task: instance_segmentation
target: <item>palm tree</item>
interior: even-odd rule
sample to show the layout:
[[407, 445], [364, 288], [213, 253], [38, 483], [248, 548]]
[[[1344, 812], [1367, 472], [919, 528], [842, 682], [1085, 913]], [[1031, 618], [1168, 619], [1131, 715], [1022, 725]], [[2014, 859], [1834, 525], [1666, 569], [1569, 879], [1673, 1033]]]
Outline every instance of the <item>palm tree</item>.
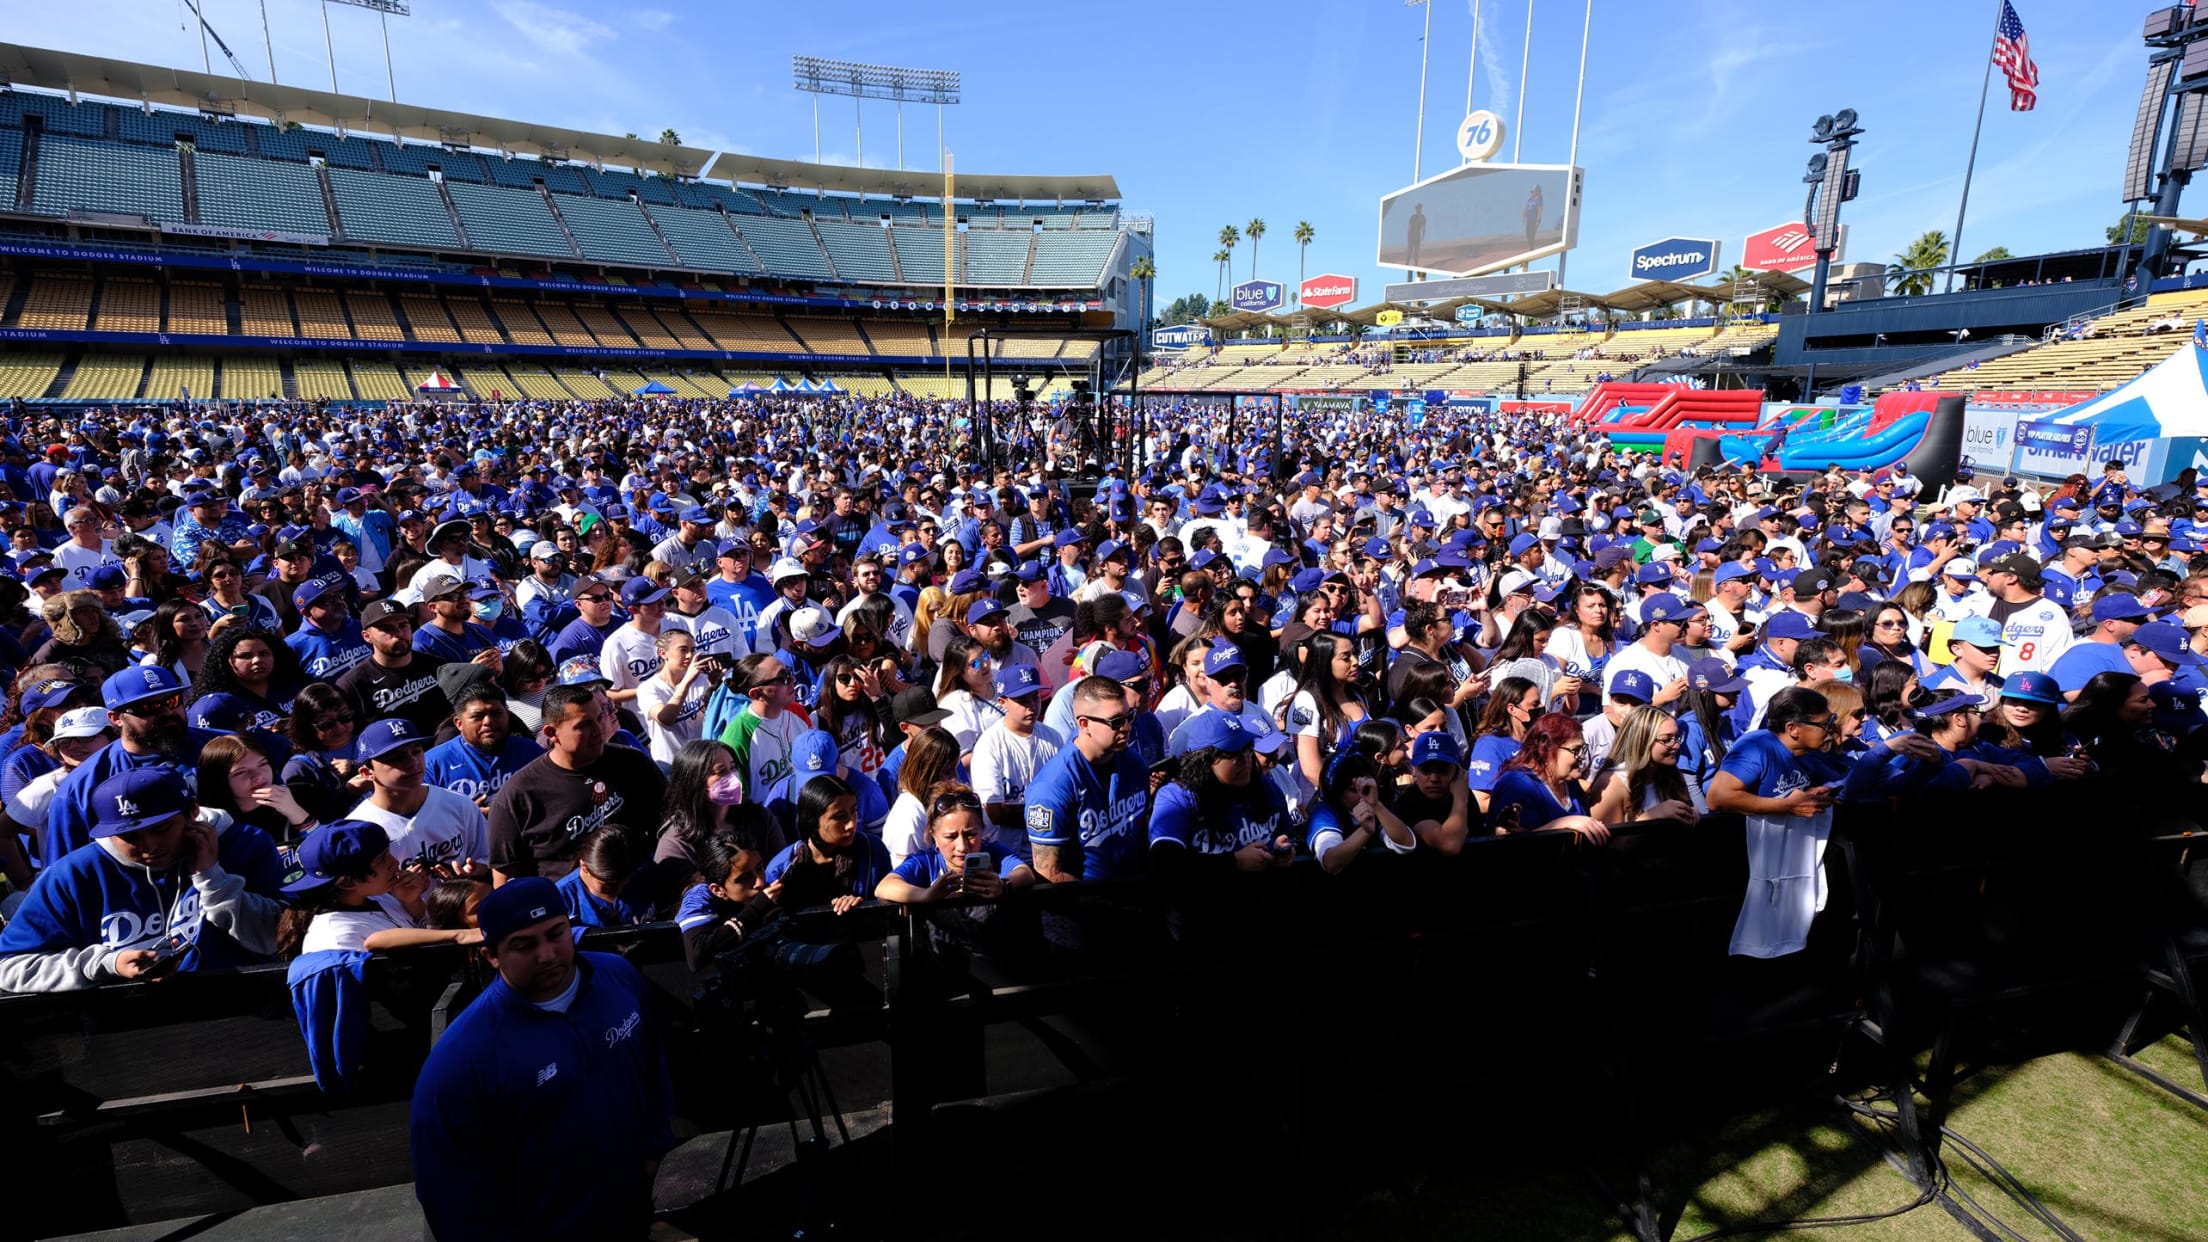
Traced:
[[1299, 221], [1293, 230], [1292, 237], [1299, 248], [1299, 276], [1298, 303], [1300, 307], [1300, 286], [1305, 278], [1305, 259], [1308, 246], [1315, 240], [1315, 229], [1309, 221]]
[[659, 141], [663, 144], [673, 146], [679, 146], [683, 144], [677, 131], [672, 128], [667, 128], [662, 131]]
[[1266, 230], [1265, 221], [1261, 218], [1254, 218], [1244, 227], [1244, 232], [1252, 244], [1252, 280], [1257, 278], [1257, 261], [1258, 243]]
[[[1150, 326], [1150, 293], [1156, 272], [1151, 256], [1142, 254], [1130, 267], [1129, 276], [1141, 284], [1143, 300], [1140, 322], [1145, 337]], [[1143, 341], [1138, 337], [1137, 350], [1139, 355]]]
[[1934, 270], [1946, 265], [1948, 257], [1948, 242], [1943, 232], [1932, 229], [1921, 235], [1903, 252], [1894, 256], [1895, 262], [1887, 266], [1886, 278], [1899, 296], [1913, 296], [1929, 293], [1935, 285]]
[[1231, 278], [1232, 253], [1243, 235], [1231, 224], [1221, 228], [1218, 240], [1227, 253], [1227, 275]]
[[1215, 302], [1224, 297], [1224, 281], [1227, 267], [1231, 260], [1231, 250], [1223, 248], [1215, 252], [1214, 260], [1218, 267], [1219, 278], [1215, 292]]

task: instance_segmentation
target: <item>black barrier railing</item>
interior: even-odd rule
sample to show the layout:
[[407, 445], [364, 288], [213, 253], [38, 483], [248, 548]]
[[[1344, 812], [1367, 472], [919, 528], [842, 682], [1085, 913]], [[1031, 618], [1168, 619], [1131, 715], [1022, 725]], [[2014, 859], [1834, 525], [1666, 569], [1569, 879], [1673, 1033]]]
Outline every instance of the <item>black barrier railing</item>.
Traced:
[[[1626, 826], [1600, 848], [1549, 832], [1473, 840], [1460, 857], [1365, 855], [1338, 877], [1307, 863], [1274, 872], [1042, 887], [994, 903], [802, 913], [793, 934], [876, 946], [885, 1002], [872, 1013], [806, 1016], [812, 1045], [886, 1044], [896, 1177], [905, 1192], [938, 1184], [937, 1110], [1003, 1089], [985, 1049], [989, 1027], [1065, 1015], [1134, 1046], [1263, 1048], [1282, 1087], [1268, 1099], [1290, 1150], [1316, 1145], [1302, 1130], [1320, 1103], [1462, 1089], [1509, 1069], [1512, 1048], [1573, 1049], [1575, 1108], [1640, 1141], [1625, 1183], [1607, 1179], [1608, 1201], [1641, 1237], [1664, 1237], [1668, 1215], [1650, 1170], [1655, 1131], [1641, 1122], [1678, 1067], [1754, 1044], [1776, 1049], [1804, 1083], [1823, 1084], [1847, 1048], [1899, 1110], [1906, 1160], [1922, 1186], [1936, 1188], [1941, 1128], [1959, 1061], [2011, 1053], [2022, 1033], [2053, 1022], [2056, 1043], [2119, 1054], [2166, 1023], [2202, 1030], [2196, 974], [2208, 952], [2199, 868], [2187, 814], [2129, 812], [2093, 789], [2067, 796], [1994, 796], [1887, 811], [1844, 808], [1828, 861], [1832, 892], [1803, 952], [1770, 961], [1728, 957], [1727, 945], [1749, 881], [1741, 821]], [[0, 1000], [7, 1125], [19, 1175], [55, 1187], [33, 1229], [86, 1228], [405, 1181], [404, 1098], [437, 1027], [483, 984], [482, 967], [453, 949], [379, 955], [369, 978], [379, 1003], [377, 1056], [391, 1058], [352, 1096], [333, 1100], [312, 1088], [280, 968]], [[1310, 1050], [1370, 1039], [1375, 1024], [1406, 1044], [1441, 1041], [1456, 1054], [1408, 1079], [1375, 1061], [1322, 1086], [1293, 1071]], [[626, 952], [660, 990], [677, 1031], [691, 1030], [693, 984], [669, 925], [590, 934], [583, 947]], [[137, 1194], [127, 1172], [88, 1170], [134, 1143], [188, 1156], [206, 1170], [196, 1184]], [[737, 1128], [751, 1120], [703, 1104], [719, 1094], [676, 1062], [686, 1128]], [[342, 1168], [295, 1168], [317, 1143], [330, 1152], [374, 1151]], [[1929, 1049], [1931, 1067], [1918, 1082], [1907, 1061]]]

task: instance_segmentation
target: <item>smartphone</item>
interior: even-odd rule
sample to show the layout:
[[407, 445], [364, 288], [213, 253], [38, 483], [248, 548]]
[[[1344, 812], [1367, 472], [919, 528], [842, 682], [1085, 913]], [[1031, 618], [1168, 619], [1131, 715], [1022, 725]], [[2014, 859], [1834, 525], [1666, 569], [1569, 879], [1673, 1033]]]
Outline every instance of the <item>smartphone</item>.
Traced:
[[995, 870], [994, 860], [985, 850], [975, 849], [964, 855], [962, 867], [963, 874], [970, 877], [977, 873], [991, 872]]
[[1178, 771], [1181, 764], [1178, 756], [1168, 756], [1151, 765], [1148, 771], [1153, 776], [1163, 775], [1172, 778]]
[[140, 977], [148, 979], [161, 978], [176, 970], [184, 957], [192, 949], [192, 941], [181, 932], [171, 934], [155, 946], [156, 956]]

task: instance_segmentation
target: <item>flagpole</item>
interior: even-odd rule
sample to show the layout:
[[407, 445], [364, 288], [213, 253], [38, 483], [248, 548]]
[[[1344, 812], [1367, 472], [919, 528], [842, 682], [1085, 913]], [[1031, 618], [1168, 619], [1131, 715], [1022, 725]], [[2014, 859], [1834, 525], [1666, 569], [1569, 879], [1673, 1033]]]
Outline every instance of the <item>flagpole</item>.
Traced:
[[[1956, 275], [1956, 265], [1960, 263], [1961, 245], [1969, 195], [1990, 82], [1994, 44], [1989, 44], [1976, 121], [1968, 159], [1956, 226], [1949, 256], [1950, 266], [1946, 292], [1953, 292]], [[2007, 0], [1997, 0], [1995, 34], [1996, 43], [2000, 34], [2000, 17]]]

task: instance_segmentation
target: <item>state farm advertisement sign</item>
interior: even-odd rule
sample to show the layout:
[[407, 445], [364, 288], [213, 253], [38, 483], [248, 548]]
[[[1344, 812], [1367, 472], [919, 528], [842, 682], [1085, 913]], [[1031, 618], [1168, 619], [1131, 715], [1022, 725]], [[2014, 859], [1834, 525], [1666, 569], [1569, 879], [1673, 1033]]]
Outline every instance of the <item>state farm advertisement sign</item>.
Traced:
[[1348, 305], [1355, 301], [1357, 294], [1357, 281], [1354, 277], [1335, 274], [1322, 274], [1303, 281], [1299, 287], [1299, 301], [1302, 306], [1325, 309]]
[[1748, 236], [1744, 242], [1741, 264], [1749, 271], [1793, 272], [1813, 268], [1817, 260], [1808, 226], [1798, 222], [1790, 222]]

